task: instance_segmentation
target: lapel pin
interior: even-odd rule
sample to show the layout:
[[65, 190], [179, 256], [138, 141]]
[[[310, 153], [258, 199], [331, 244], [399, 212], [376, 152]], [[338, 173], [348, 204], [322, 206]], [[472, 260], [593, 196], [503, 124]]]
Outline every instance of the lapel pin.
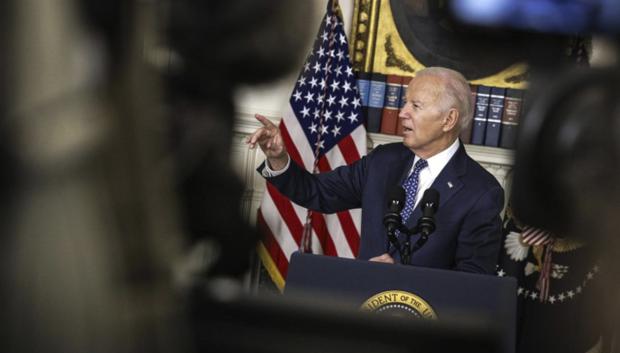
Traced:
[[453, 188], [453, 186], [452, 182], [448, 181], [447, 184], [449, 188]]

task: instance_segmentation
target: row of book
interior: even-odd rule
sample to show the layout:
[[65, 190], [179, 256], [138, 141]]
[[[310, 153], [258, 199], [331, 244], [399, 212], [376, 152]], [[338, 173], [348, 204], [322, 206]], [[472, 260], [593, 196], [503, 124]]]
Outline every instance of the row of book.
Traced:
[[[481, 85], [470, 85], [475, 106], [473, 121], [461, 134], [461, 139], [464, 143], [494, 147], [515, 148], [516, 134], [522, 106], [523, 90], [492, 87]], [[366, 126], [368, 132], [396, 135], [402, 135], [402, 127], [398, 118], [400, 111], [406, 103], [406, 93], [408, 84], [412, 78], [408, 76], [388, 75], [377, 73], [358, 73], [358, 86], [361, 97], [366, 118]]]
[[461, 138], [464, 143], [512, 149], [516, 147], [517, 130], [522, 108], [524, 91], [517, 89], [510, 89], [480, 85], [476, 86], [472, 84], [472, 94], [475, 95], [475, 103], [473, 120], [469, 127], [461, 134]]

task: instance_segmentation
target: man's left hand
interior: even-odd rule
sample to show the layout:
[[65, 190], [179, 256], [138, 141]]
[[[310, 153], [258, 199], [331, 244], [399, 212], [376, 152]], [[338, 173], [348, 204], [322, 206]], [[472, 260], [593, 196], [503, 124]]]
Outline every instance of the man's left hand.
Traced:
[[393, 258], [387, 253], [382, 254], [382, 255], [370, 258], [369, 261], [387, 263], [393, 264], [395, 263]]

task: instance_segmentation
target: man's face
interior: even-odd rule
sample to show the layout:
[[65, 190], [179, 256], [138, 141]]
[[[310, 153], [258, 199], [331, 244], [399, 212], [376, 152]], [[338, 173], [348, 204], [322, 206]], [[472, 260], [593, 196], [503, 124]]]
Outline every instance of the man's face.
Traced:
[[401, 111], [399, 115], [400, 121], [404, 128], [404, 138], [403, 143], [417, 154], [421, 153], [435, 152], [441, 146], [445, 133], [443, 128], [446, 114], [439, 104], [439, 97], [443, 92], [442, 81], [436, 77], [430, 76], [414, 77], [408, 87], [406, 104]]

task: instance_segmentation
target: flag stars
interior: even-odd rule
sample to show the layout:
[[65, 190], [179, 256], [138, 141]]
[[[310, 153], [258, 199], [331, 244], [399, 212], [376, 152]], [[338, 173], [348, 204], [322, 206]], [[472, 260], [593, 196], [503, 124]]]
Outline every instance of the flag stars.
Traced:
[[321, 79], [320, 84], [319, 82], [319, 87], [320, 85], [321, 89], [325, 89], [327, 85], [326, 82], [326, 80], [325, 79]]
[[518, 287], [517, 294], [517, 295], [521, 295], [523, 293], [524, 289], [523, 287]]
[[350, 89], [351, 91], [351, 86], [349, 82], [347, 81], [345, 81], [343, 85], [343, 89], [345, 93], [349, 91]]
[[564, 293], [560, 293], [560, 296], [559, 294], [558, 299], [562, 302], [564, 301], [566, 297], [565, 297]]
[[506, 274], [504, 270], [502, 269], [501, 269], [497, 272], [497, 276], [500, 277], [504, 277]]
[[351, 123], [357, 122], [357, 115], [359, 115], [355, 113], [351, 113], [348, 118], [350, 120], [350, 124]]
[[553, 304], [557, 301], [556, 300], [555, 296], [550, 296], [548, 299], [548, 301], [552, 304]]
[[340, 122], [345, 119], [344, 116], [344, 112], [338, 111], [337, 115], [336, 116], [337, 121]]
[[314, 116], [314, 119], [319, 119], [320, 117], [320, 111], [317, 107], [317, 110], [316, 108], [313, 114]]
[[348, 62], [349, 57], [346, 46], [346, 36], [342, 30], [342, 24], [338, 22], [337, 17], [331, 14], [324, 17], [324, 23], [314, 43], [314, 50], [307, 58], [303, 64], [302, 77], [300, 77], [290, 99], [291, 104], [303, 126], [303, 130], [310, 141], [312, 148], [323, 153], [334, 146], [338, 141], [361, 123], [362, 116], [359, 110], [362, 106], [361, 99], [358, 94], [359, 90], [356, 86], [354, 73]]
[[534, 292], [533, 291], [530, 295], [530, 297], [532, 300], [536, 300], [538, 297], [538, 293]]
[[330, 107], [335, 103], [336, 97], [331, 95], [330, 95], [327, 100], [328, 106], [330, 106]]
[[320, 67], [319, 61], [318, 63], [317, 61], [313, 67], [314, 72], [317, 73], [321, 70], [321, 65]]
[[301, 111], [301, 113], [304, 118], [309, 116], [310, 115], [309, 110], [310, 109], [306, 107], [305, 105]]
[[344, 56], [344, 52], [343, 51], [339, 49], [336, 55], [337, 56], [339, 60], [343, 60]]
[[342, 129], [338, 126], [334, 126], [333, 130], [332, 128], [332, 133], [334, 137], [337, 137], [340, 133], [340, 129]]
[[582, 292], [582, 288], [583, 287], [580, 286], [576, 287], [576, 293], [578, 293], [578, 294]]
[[594, 276], [592, 272], [588, 272], [586, 276], [587, 276], [587, 280], [592, 280], [593, 276]]
[[567, 293], [567, 296], [572, 299], [574, 297], [575, 293], [571, 290], [570, 289]]
[[309, 103], [314, 100], [313, 95], [312, 93], [308, 92], [305, 97], [307, 103]]
[[326, 110], [323, 115], [325, 120], [327, 121], [332, 119], [333, 118], [332, 115], [333, 114], [332, 111], [328, 110]]
[[320, 128], [320, 134], [323, 135], [327, 133], [328, 133], [328, 126], [324, 125], [321, 125]]
[[341, 87], [338, 86], [340, 86], [340, 82], [336, 80], [334, 80], [334, 81], [330, 86], [334, 92], [335, 91], [337, 90]]

